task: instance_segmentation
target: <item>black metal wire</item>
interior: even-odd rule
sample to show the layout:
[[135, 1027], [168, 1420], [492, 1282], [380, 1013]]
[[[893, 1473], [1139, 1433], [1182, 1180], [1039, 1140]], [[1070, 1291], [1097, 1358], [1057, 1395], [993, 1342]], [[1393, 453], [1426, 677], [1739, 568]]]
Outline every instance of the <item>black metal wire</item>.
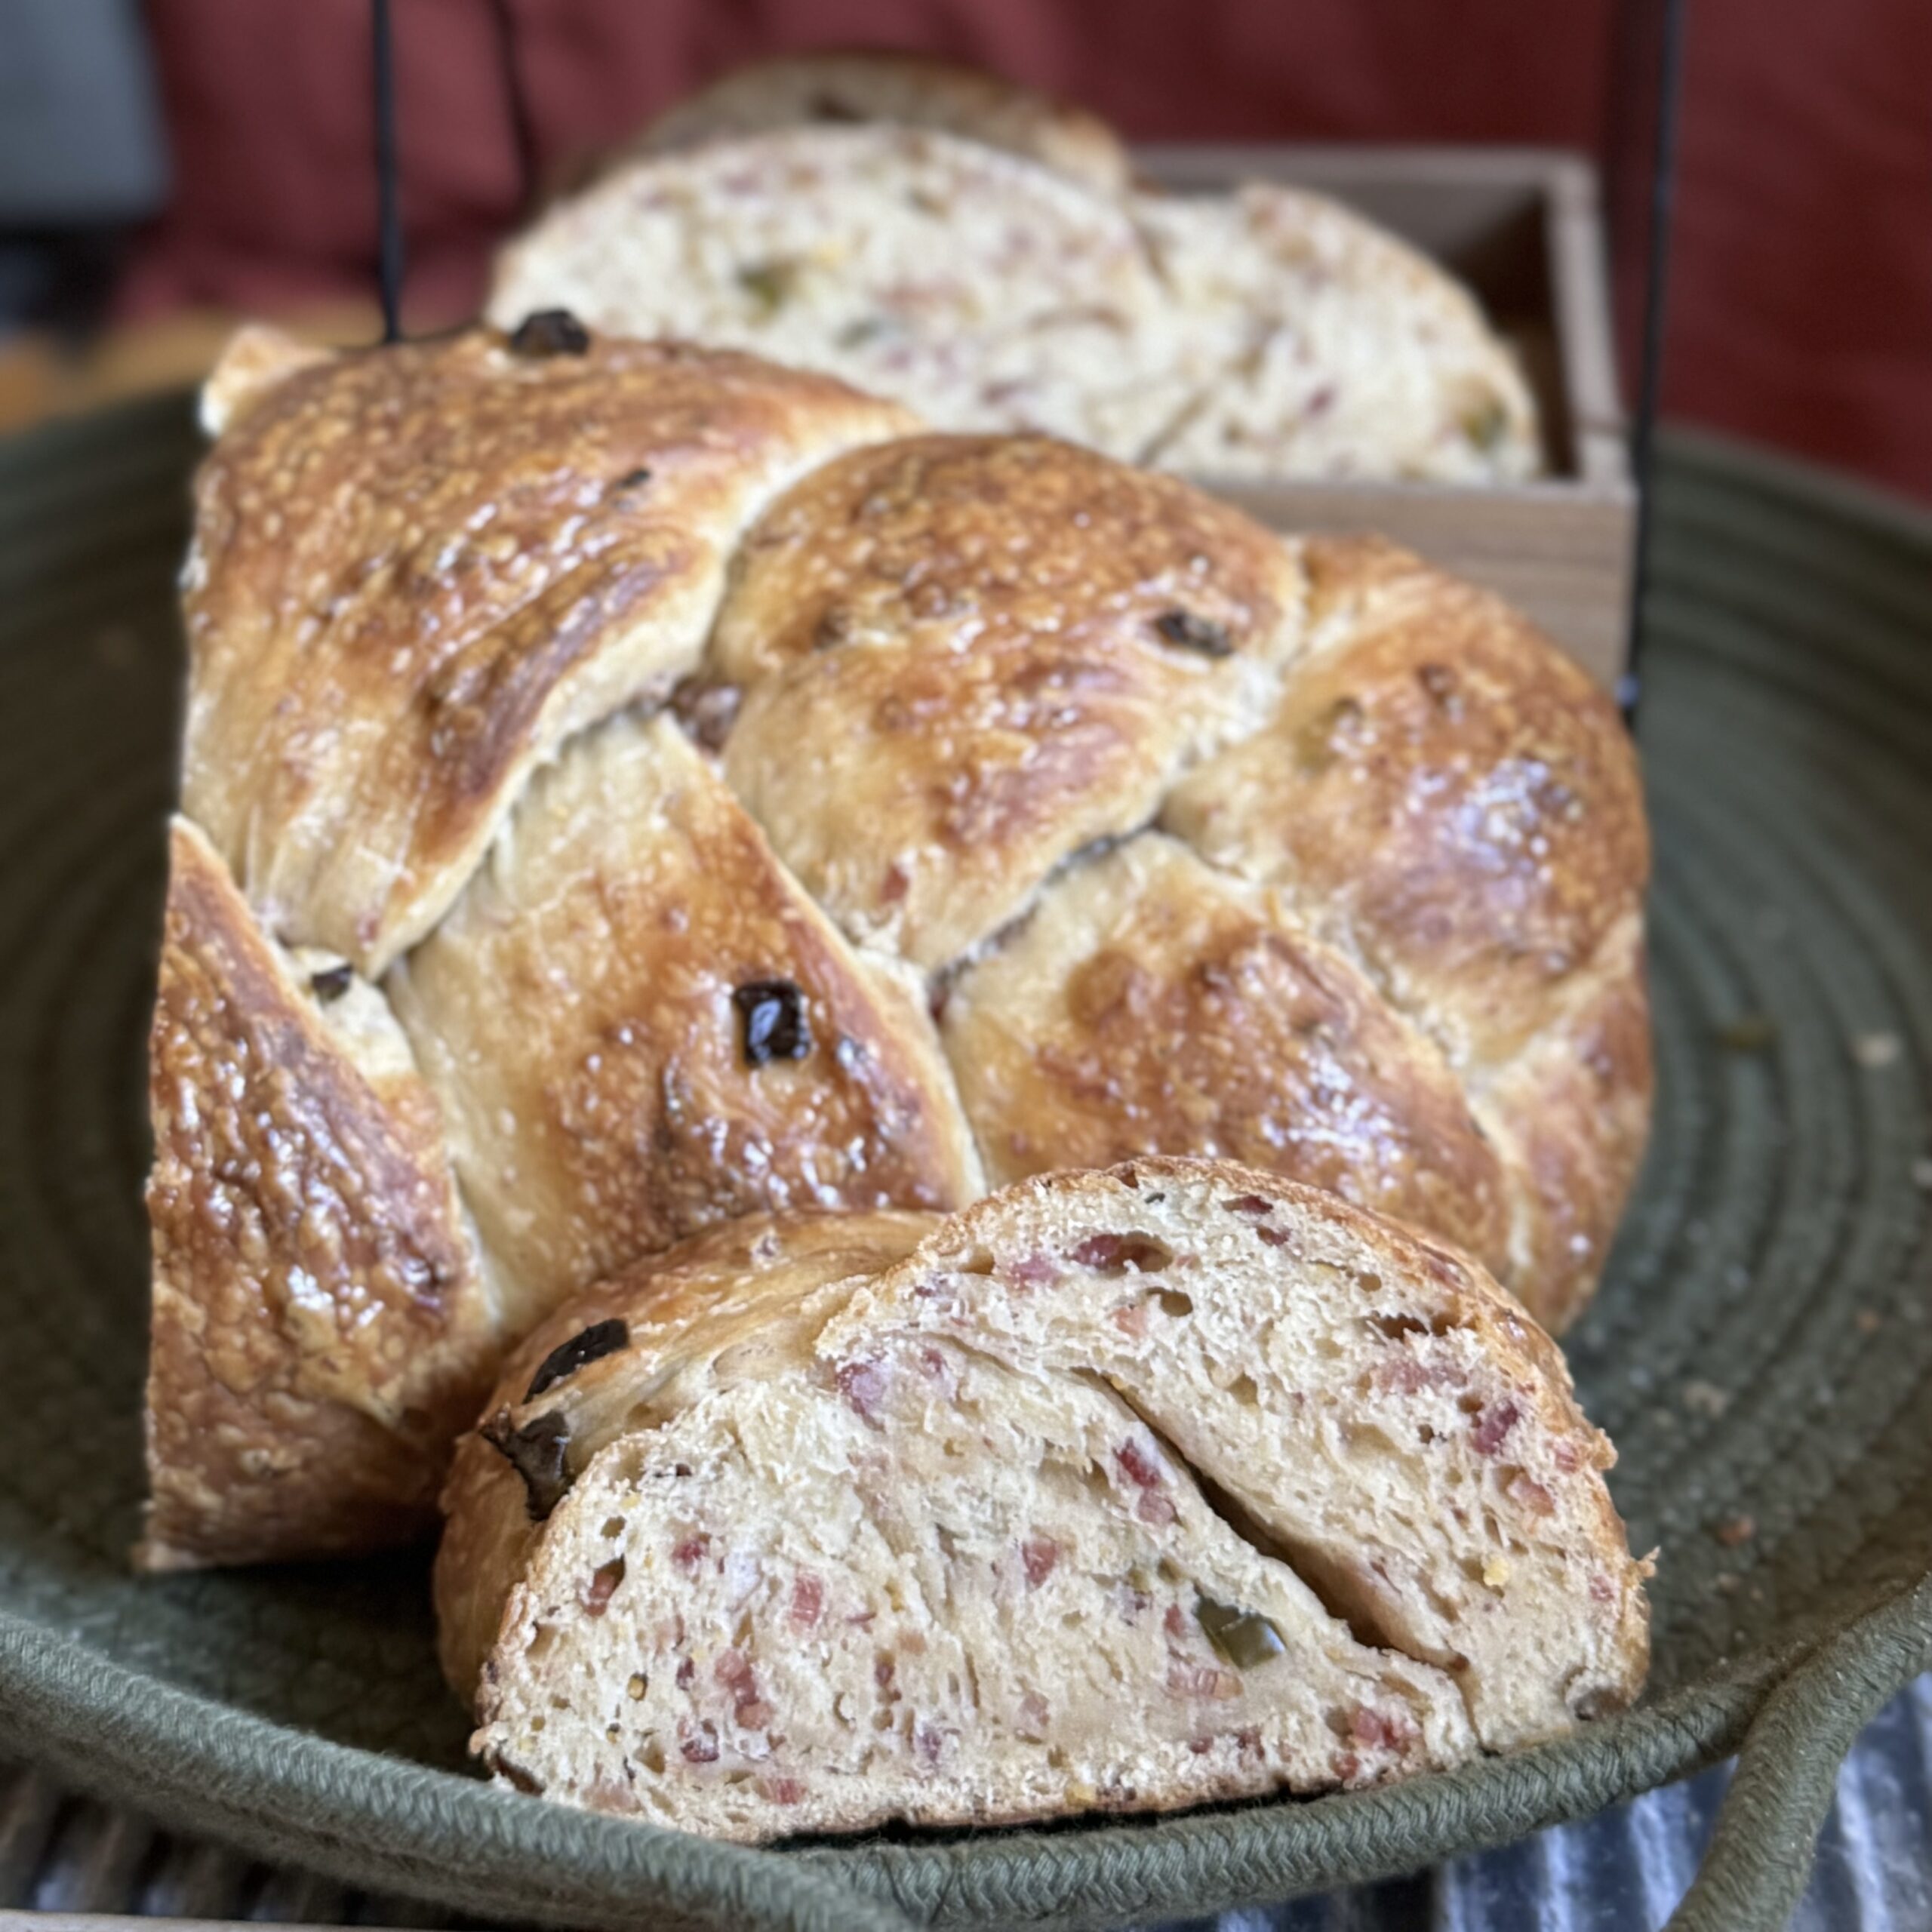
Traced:
[[519, 214], [526, 217], [534, 212], [539, 191], [539, 162], [534, 127], [518, 54], [517, 23], [512, 0], [488, 0], [495, 30], [500, 70], [518, 174]]
[[1672, 227], [1675, 210], [1679, 110], [1688, 0], [1664, 0], [1658, 57], [1656, 113], [1651, 159], [1649, 216], [1638, 394], [1631, 436], [1632, 465], [1637, 494], [1626, 666], [1617, 694], [1626, 720], [1634, 725], [1641, 689], [1641, 658], [1654, 527], [1653, 505], [1654, 458], [1664, 353]]
[[400, 185], [396, 134], [395, 91], [389, 0], [372, 0], [373, 70], [379, 237], [378, 275], [384, 342], [389, 344], [401, 340], [401, 305], [406, 263], [400, 201]]

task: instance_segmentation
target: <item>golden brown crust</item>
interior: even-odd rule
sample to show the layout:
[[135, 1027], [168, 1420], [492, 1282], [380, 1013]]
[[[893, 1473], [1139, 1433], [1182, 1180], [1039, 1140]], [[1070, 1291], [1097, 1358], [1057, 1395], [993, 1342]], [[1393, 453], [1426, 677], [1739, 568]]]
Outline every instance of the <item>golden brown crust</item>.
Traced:
[[1614, 706], [1590, 678], [1500, 601], [1374, 537], [1309, 541], [1309, 646], [1269, 728], [1197, 769], [1168, 798], [1161, 822], [1214, 862], [1275, 888], [1301, 922], [1359, 959], [1392, 1004], [1444, 1049], [1508, 1167], [1515, 1223], [1499, 1272], [1541, 1321], [1560, 1330], [1587, 1300], [1642, 1157], [1652, 1088], [1641, 924], [1650, 851], [1636, 757]]
[[715, 675], [746, 688], [745, 703], [727, 749], [727, 774], [801, 881], [851, 932], [890, 937], [915, 964], [938, 967], [1013, 918], [1052, 867], [1085, 844], [1143, 823], [1184, 764], [1261, 721], [1299, 636], [1300, 577], [1292, 556], [1272, 535], [1198, 491], [1045, 438], [909, 438], [825, 465], [773, 507], [749, 535], [712, 647]]
[[[774, 860], [758, 831], [703, 758], [666, 718], [640, 725], [626, 716], [579, 740], [534, 783], [506, 840], [457, 907], [393, 977], [397, 1008], [444, 1108], [468, 1201], [503, 1270], [506, 1312], [513, 1334], [567, 1293], [645, 1254], [731, 1216], [764, 1209], [952, 1206], [977, 1191], [977, 1164], [929, 1020], [915, 999], [854, 955]], [[744, 1003], [757, 986], [794, 987], [804, 1034], [760, 1060]]]
[[[1640, 906], [1647, 853], [1634, 757], [1601, 694], [1502, 605], [1372, 539], [1287, 544], [1199, 492], [1044, 438], [891, 436], [905, 417], [824, 380], [665, 344], [571, 343], [546, 356], [515, 355], [493, 334], [334, 358], [261, 334], [239, 340], [208, 398], [229, 428], [206, 469], [186, 592], [195, 646], [187, 791], [221, 836], [181, 830], [157, 1056], [155, 1501], [150, 1561], [217, 1560], [355, 1546], [407, 1527], [480, 1364], [577, 1287], [724, 1217], [768, 1208], [955, 1206], [981, 1184], [954, 1068], [996, 1174], [1174, 1149], [1236, 1154], [1428, 1226], [1483, 1257], [1546, 1320], [1567, 1321], [1589, 1292], [1641, 1151], [1651, 1091]], [[170, 1145], [162, 1118], [245, 1140], [257, 1116], [227, 1121], [218, 1081], [266, 1028], [297, 1059], [249, 1062], [281, 1109], [348, 1166], [338, 1218], [260, 1237], [336, 1242], [340, 1284], [301, 1289], [210, 1242], [191, 1146]], [[473, 1272], [443, 1132], [492, 1262], [489, 1305], [466, 1274], [451, 1338], [412, 1329], [406, 1389], [377, 1357], [410, 1311], [352, 1330], [340, 1302], [389, 1252], [448, 1235]], [[387, 980], [414, 1053], [367, 981], [318, 1020], [277, 937], [379, 962], [432, 925]], [[775, 985], [790, 1044], [747, 1061], [749, 1013]], [[670, 708], [725, 754], [724, 774], [648, 704], [694, 667]], [[223, 849], [254, 898], [252, 921], [222, 866]], [[232, 1162], [205, 1186], [255, 1186]], [[924, 1008], [943, 1008], [949, 1068]]]
[[1284, 888], [1316, 924], [1344, 931], [1374, 972], [1462, 1059], [1505, 1056], [1543, 1023], [1564, 978], [1587, 965], [1604, 934], [1639, 903], [1649, 869], [1647, 838], [1635, 756], [1614, 706], [1589, 676], [1494, 596], [1448, 577], [1380, 539], [1313, 539], [1306, 546], [1311, 647], [1269, 728], [1191, 775], [1168, 803], [1163, 822], [1214, 860]]
[[[523, 1429], [539, 1416], [560, 1417], [565, 1426], [569, 1472], [579, 1474], [598, 1450], [625, 1429], [645, 1426], [738, 1376], [777, 1371], [808, 1359], [822, 1310], [807, 1305], [828, 1284], [875, 1273], [910, 1251], [936, 1222], [932, 1215], [890, 1211], [865, 1214], [748, 1216], [646, 1258], [558, 1309], [508, 1356], [481, 1415], [485, 1423], [501, 1415], [508, 1429]], [[475, 1699], [484, 1660], [497, 1638], [505, 1604], [542, 1533], [525, 1481], [501, 1451], [473, 1431], [460, 1441], [441, 1503], [448, 1523], [433, 1577], [441, 1657], [447, 1679], [466, 1703]], [[556, 1349], [593, 1326], [614, 1320], [624, 1324], [623, 1339], [571, 1373], [532, 1392], [538, 1371]]]
[[658, 117], [616, 159], [798, 124], [881, 122], [938, 129], [1027, 156], [1107, 194], [1124, 191], [1132, 174], [1128, 153], [1118, 134], [1097, 116], [1075, 105], [967, 66], [897, 51], [867, 50], [779, 56], [734, 69]]
[[200, 392], [201, 426], [211, 436], [220, 436], [239, 420], [244, 414], [288, 376], [332, 359], [330, 350], [302, 341], [269, 325], [251, 324], [242, 327], [229, 340]]
[[461, 1222], [433, 1103], [405, 1062], [365, 1070], [312, 992], [255, 924], [218, 858], [193, 826], [177, 819], [171, 832], [170, 891], [149, 1066], [155, 1161], [147, 1192], [154, 1256], [153, 1339], [148, 1394], [150, 1506], [139, 1561], [152, 1569], [352, 1550], [419, 1534], [429, 1520], [451, 1433], [474, 1404], [494, 1349], [474, 1254]]
[[1532, 1315], [1559, 1334], [1581, 1312], [1595, 1287], [1645, 1152], [1655, 1081], [1641, 921], [1634, 913], [1604, 940], [1590, 970], [1574, 977], [1556, 1017], [1507, 1063], [1472, 1087], [1475, 1109], [1508, 1158], [1516, 1197], [1510, 1278]]
[[429, 928], [455, 896], [530, 768], [566, 736], [688, 669], [697, 660], [733, 540], [764, 497], [817, 458], [906, 426], [903, 413], [822, 378], [678, 345], [593, 338], [581, 353], [518, 354], [494, 331], [341, 356], [294, 371], [257, 396], [204, 464], [184, 600], [192, 662], [183, 798], [272, 930], [296, 943], [328, 945], [374, 974]]
[[1149, 835], [1051, 884], [1027, 926], [953, 987], [943, 1023], [964, 1103], [995, 1184], [1056, 1168], [1104, 1168], [1140, 1154], [1185, 1154], [1247, 1161], [1439, 1233], [1487, 1259], [1502, 1259], [1507, 1225], [1503, 1174], [1435, 1048], [1391, 1012], [1356, 968], [1286, 918], [1272, 895], [1216, 874], [1175, 841]]

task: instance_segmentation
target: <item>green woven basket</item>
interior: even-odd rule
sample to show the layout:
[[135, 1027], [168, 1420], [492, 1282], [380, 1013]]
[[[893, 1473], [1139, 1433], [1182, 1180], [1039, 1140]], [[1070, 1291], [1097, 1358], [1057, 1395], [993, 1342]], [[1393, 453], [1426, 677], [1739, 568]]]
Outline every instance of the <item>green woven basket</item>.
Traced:
[[0, 1741], [170, 1822], [349, 1880], [483, 1914], [602, 1925], [1097, 1924], [1211, 1910], [1391, 1872], [1585, 1813], [1743, 1749], [1708, 1864], [1678, 1922], [1695, 1928], [1774, 1927], [1798, 1894], [1839, 1755], [1887, 1694], [1932, 1659], [1932, 1139], [1927, 1128], [1932, 996], [1932, 534], [1902, 512], [1792, 469], [1703, 443], [1672, 443], [1665, 466], [1643, 731], [1658, 854], [1652, 955], [1663, 1083], [1654, 1152], [1606, 1285], [1571, 1350], [1584, 1399], [1623, 1449], [1615, 1487], [1638, 1548], [1660, 1544], [1654, 1687], [1641, 1709], [1561, 1743], [1374, 1793], [1220, 1808], [1170, 1820], [878, 1840], [763, 1853], [720, 1847], [493, 1792], [463, 1773], [463, 1721], [435, 1676], [422, 1558], [136, 1581], [125, 1567], [140, 1494], [138, 1408], [146, 1318], [142, 1063], [181, 676], [172, 591], [196, 445], [185, 401], [171, 398], [51, 428], [0, 447]]

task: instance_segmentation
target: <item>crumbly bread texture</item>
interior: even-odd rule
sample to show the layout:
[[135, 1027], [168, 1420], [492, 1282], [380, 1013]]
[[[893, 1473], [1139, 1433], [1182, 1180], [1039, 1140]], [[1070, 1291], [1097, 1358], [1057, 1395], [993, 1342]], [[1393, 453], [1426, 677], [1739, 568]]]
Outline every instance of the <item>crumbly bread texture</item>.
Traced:
[[787, 126], [634, 158], [542, 217], [499, 260], [488, 313], [506, 328], [531, 310], [561, 303], [603, 328], [724, 343], [829, 373], [910, 404], [947, 430], [1047, 430], [1124, 460], [1247, 480], [1291, 477], [1501, 481], [1531, 475], [1541, 466], [1534, 408], [1521, 374], [1469, 293], [1434, 263], [1326, 197], [1260, 183], [1226, 197], [1113, 192], [956, 134], [875, 125]]
[[503, 1783], [567, 1801], [715, 1835], [753, 1840], [883, 1823], [1007, 1823], [1085, 1809], [1155, 1810], [1274, 1790], [1355, 1787], [1557, 1735], [1635, 1697], [1647, 1659], [1643, 1578], [1603, 1482], [1611, 1449], [1575, 1408], [1560, 1355], [1479, 1267], [1327, 1194], [1232, 1164], [1160, 1159], [1026, 1182], [950, 1217], [768, 1220], [638, 1269], [552, 1318], [521, 1350], [453, 1475], [435, 1586], [448, 1669], [479, 1715], [474, 1745]]
[[654, 120], [626, 153], [660, 152], [798, 125], [884, 122], [948, 132], [1029, 158], [1103, 193], [1119, 194], [1128, 186], [1131, 166], [1124, 146], [1110, 126], [1085, 109], [976, 69], [921, 55], [882, 50], [780, 56], [732, 70]]
[[1171, 469], [1249, 481], [1281, 477], [1494, 483], [1527, 478], [1541, 468], [1535, 408], [1521, 372], [1468, 291], [1426, 257], [1330, 198], [1275, 184], [1251, 182], [1229, 198], [1140, 194], [1131, 209], [1181, 318], [1177, 331], [1213, 370], [1137, 459]]
[[635, 160], [552, 209], [503, 253], [487, 308], [491, 318], [510, 328], [531, 310], [562, 305], [598, 329], [736, 346], [906, 401], [946, 429], [1043, 429], [1124, 454], [1156, 434], [1185, 398], [1185, 377], [1148, 353], [1169, 314], [1140, 232], [1124, 208], [1042, 166], [977, 143], [921, 129], [869, 125], [794, 128]]
[[1044, 436], [940, 435], [835, 383], [721, 352], [610, 340], [556, 312], [522, 328], [337, 357], [251, 331], [211, 384], [208, 414], [226, 426], [204, 472], [186, 593], [192, 642], [185, 798], [155, 1047], [156, 1306], [150, 1556], [174, 1562], [350, 1549], [424, 1524], [448, 1448], [495, 1361], [552, 1306], [654, 1249], [758, 1211], [955, 1208], [995, 1180], [1159, 1152], [1238, 1158], [1404, 1218], [1469, 1248], [1543, 1318], [1567, 1321], [1594, 1284], [1641, 1150], [1651, 1094], [1641, 903], [1648, 856], [1633, 752], [1608, 701], [1506, 607], [1373, 540], [1286, 541], [1187, 485]]

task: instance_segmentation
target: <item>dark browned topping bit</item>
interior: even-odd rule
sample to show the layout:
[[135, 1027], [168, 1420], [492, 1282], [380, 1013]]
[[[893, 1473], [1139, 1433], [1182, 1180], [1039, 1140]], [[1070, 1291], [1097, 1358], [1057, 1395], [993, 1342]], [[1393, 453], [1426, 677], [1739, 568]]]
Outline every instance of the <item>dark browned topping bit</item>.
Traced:
[[1195, 1617], [1214, 1649], [1226, 1662], [1242, 1670], [1258, 1666], [1284, 1653], [1285, 1646], [1277, 1628], [1269, 1618], [1201, 1596], [1195, 1604]]
[[479, 1435], [512, 1465], [525, 1484], [528, 1514], [534, 1521], [546, 1521], [571, 1487], [571, 1478], [565, 1466], [570, 1429], [561, 1414], [554, 1411], [537, 1417], [520, 1429], [512, 1429], [509, 1410], [500, 1411], [479, 1428]]
[[614, 487], [618, 489], [627, 491], [640, 487], [651, 480], [653, 472], [648, 466], [641, 466], [631, 470], [619, 478]]
[[312, 974], [309, 983], [312, 992], [318, 1001], [327, 1005], [346, 995], [353, 980], [353, 968], [346, 963]]
[[681, 679], [672, 691], [669, 703], [670, 709], [688, 737], [706, 749], [714, 752], [721, 749], [729, 735], [742, 702], [742, 689], [734, 684], [712, 682], [694, 675]]
[[625, 1347], [629, 1340], [627, 1324], [621, 1318], [613, 1318], [593, 1324], [557, 1346], [544, 1358], [528, 1387], [525, 1399], [529, 1401], [584, 1366]]
[[1453, 715], [1460, 715], [1461, 709], [1456, 675], [1447, 666], [1432, 663], [1422, 666], [1416, 672], [1417, 678], [1435, 706]]
[[790, 980], [775, 979], [750, 982], [734, 989], [731, 998], [741, 1020], [743, 1056], [747, 1066], [757, 1068], [775, 1060], [801, 1060], [810, 1054], [813, 1045], [801, 989]]
[[1233, 646], [1226, 626], [1179, 608], [1161, 614], [1154, 621], [1154, 626], [1163, 641], [1175, 647], [1195, 651], [1211, 658], [1223, 658], [1232, 654]]
[[522, 1767], [507, 1758], [492, 1754], [488, 1760], [491, 1768], [498, 1775], [501, 1776], [518, 1791], [526, 1795], [541, 1795], [543, 1788], [540, 1781]]
[[583, 355], [590, 346], [589, 331], [568, 311], [561, 308], [537, 311], [527, 316], [508, 338], [510, 352], [521, 356], [537, 360], [560, 355]]

